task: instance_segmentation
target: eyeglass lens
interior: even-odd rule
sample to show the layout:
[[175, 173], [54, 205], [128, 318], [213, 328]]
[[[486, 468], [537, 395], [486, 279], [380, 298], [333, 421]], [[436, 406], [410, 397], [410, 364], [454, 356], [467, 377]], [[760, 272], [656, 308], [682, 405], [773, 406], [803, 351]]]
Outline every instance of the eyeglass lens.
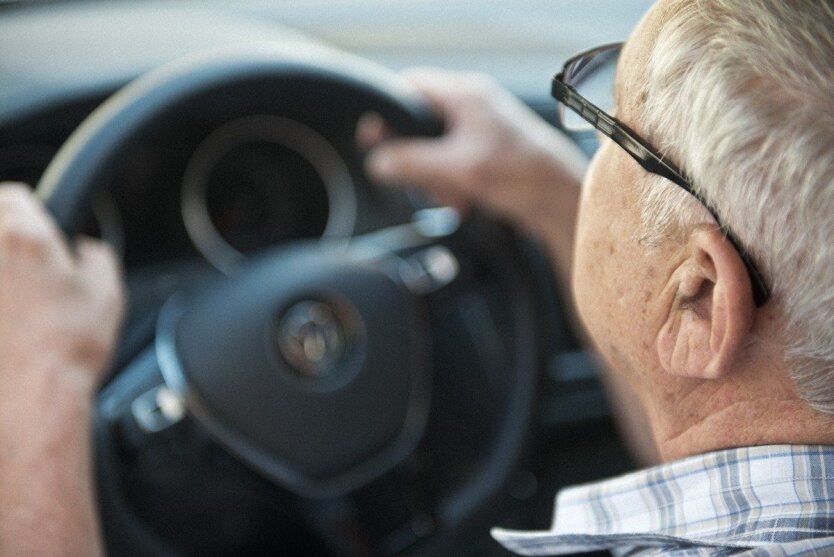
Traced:
[[[610, 114], [614, 108], [614, 81], [620, 49], [616, 48], [596, 52], [580, 57], [573, 61], [565, 68], [564, 81], [575, 88], [579, 94], [599, 108]], [[592, 130], [593, 126], [573, 111], [560, 103], [560, 115], [563, 126], [570, 131], [579, 131]]]

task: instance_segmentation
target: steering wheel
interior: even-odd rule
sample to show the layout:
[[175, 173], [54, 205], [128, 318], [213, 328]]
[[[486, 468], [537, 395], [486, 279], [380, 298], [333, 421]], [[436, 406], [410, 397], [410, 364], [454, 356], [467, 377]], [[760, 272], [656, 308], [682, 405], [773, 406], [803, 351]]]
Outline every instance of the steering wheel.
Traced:
[[[282, 554], [391, 555], [448, 555], [473, 530], [483, 531], [504, 499], [521, 457], [533, 413], [537, 378], [543, 366], [544, 302], [549, 285], [534, 268], [531, 247], [506, 226], [478, 215], [462, 223], [448, 209], [428, 209], [411, 221], [341, 241], [287, 243], [259, 254], [229, 277], [218, 277], [172, 296], [159, 314], [154, 340], [99, 393], [95, 426], [98, 493], [108, 550], [114, 555], [255, 554], [283, 548]], [[136, 141], [187, 112], [237, 110], [286, 114], [303, 121], [313, 113], [353, 120], [369, 110], [378, 113], [400, 134], [437, 135], [443, 127], [419, 95], [400, 78], [363, 60], [326, 50], [294, 53], [269, 48], [198, 55], [153, 71], [125, 87], [90, 115], [61, 149], [37, 187], [65, 234], [75, 235], [94, 193], [107, 189]], [[298, 527], [313, 533], [317, 545], [284, 546]]]

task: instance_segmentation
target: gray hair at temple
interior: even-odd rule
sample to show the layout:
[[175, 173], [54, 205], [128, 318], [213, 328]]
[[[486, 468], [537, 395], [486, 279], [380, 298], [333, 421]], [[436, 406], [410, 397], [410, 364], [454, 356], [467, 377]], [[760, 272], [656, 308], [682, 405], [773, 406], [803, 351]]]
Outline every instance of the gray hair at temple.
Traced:
[[[644, 129], [653, 145], [679, 163], [695, 187], [748, 249], [773, 291], [772, 303], [783, 314], [786, 327], [786, 359], [800, 396], [815, 409], [834, 415], [834, 3], [830, 0], [679, 0], [663, 25], [651, 55], [645, 83]], [[658, 187], [664, 179], [647, 176], [643, 196], [643, 241], [650, 243], [676, 237], [691, 226], [715, 221], [699, 203], [667, 182], [665, 187]]]

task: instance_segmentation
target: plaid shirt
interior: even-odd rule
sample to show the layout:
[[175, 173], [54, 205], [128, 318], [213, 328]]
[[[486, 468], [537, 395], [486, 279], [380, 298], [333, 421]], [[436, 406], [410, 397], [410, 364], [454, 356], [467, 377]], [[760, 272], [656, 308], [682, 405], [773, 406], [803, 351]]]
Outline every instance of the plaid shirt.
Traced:
[[834, 447], [778, 445], [725, 450], [689, 458], [598, 483], [568, 488], [558, 494], [553, 525], [549, 531], [523, 532], [495, 528], [492, 536], [509, 549], [522, 555], [561, 555], [607, 549], [617, 556], [659, 555], [680, 557], [733, 555], [747, 557], [834, 556]]

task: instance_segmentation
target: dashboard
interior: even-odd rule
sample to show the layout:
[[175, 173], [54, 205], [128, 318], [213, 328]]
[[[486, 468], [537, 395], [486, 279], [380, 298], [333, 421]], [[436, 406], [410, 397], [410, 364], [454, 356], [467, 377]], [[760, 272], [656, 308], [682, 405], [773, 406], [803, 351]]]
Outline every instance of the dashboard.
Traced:
[[[491, 0], [474, 9], [469, 3], [432, 0], [404, 0], [395, 7], [381, 0], [358, 3], [334, 1], [240, 2], [108, 2], [92, 1], [0, 4], [0, 179], [35, 184], [53, 156], [78, 125], [114, 92], [141, 74], [193, 52], [268, 43], [296, 52], [312, 48], [339, 48], [395, 69], [419, 64], [490, 72], [550, 122], [556, 113], [547, 89], [548, 77], [566, 57], [582, 47], [623, 38], [649, 4], [648, 0], [541, 1], [527, 0], [512, 5]], [[342, 114], [305, 115], [305, 126], [290, 105], [267, 113], [262, 102], [256, 112], [238, 104], [189, 113], [133, 146], [106, 194], [95, 201], [84, 232], [105, 237], [121, 252], [129, 289], [131, 310], [121, 362], [135, 355], [161, 303], [183, 285], [206, 275], [229, 272], [247, 254], [271, 244], [303, 238], [349, 236], [408, 220], [415, 209], [426, 206], [426, 200], [370, 185], [361, 169], [363, 155], [352, 142], [354, 121]], [[554, 334], [552, 380], [559, 390], [543, 402], [542, 419], [550, 427], [603, 418], [609, 413], [593, 376], [593, 365], [571, 334]], [[594, 139], [579, 138], [580, 144], [591, 152]], [[136, 346], [129, 341], [136, 324]]]
[[[648, 4], [648, 0], [541, 1], [527, 0], [512, 5], [491, 0], [475, 9], [469, 3], [432, 0], [404, 0], [395, 7], [380, 0], [360, 3], [332, 1], [242, 2], [108, 2], [92, 1], [0, 4], [0, 179], [36, 183], [53, 156], [78, 125], [111, 94], [141, 74], [193, 52], [268, 43], [293, 51], [338, 47], [394, 69], [420, 64], [491, 72], [544, 118], [552, 121], [555, 111], [547, 89], [549, 75], [572, 52], [590, 45], [624, 37]], [[114, 178], [108, 193], [95, 201], [84, 232], [105, 237], [121, 252], [131, 299], [130, 323], [149, 323], [164, 300], [186, 282], [207, 274], [228, 273], [246, 254], [275, 243], [303, 238], [349, 236], [404, 221], [426, 200], [370, 185], [361, 169], [363, 155], [352, 142], [354, 120], [342, 113], [304, 114], [305, 126], [291, 105], [268, 111], [262, 101], [253, 115], [250, 105], [232, 104], [186, 114], [133, 146]], [[543, 403], [542, 419], [551, 426], [604, 417], [608, 411], [593, 377], [593, 366], [571, 335], [553, 337], [553, 379], [562, 394], [566, 383], [578, 391]], [[594, 141], [579, 137], [580, 142], [590, 153]], [[124, 359], [135, 355], [135, 349], [125, 349]]]
[[[294, 52], [339, 47], [397, 70], [417, 63], [489, 71], [547, 120], [556, 112], [547, 92], [548, 77], [574, 49], [622, 38], [649, 2], [636, 0], [603, 2], [610, 25], [601, 25], [587, 2], [561, 0], [557, 11], [552, 2], [524, 0], [510, 10], [505, 2], [488, 1], [477, 9], [469, 2], [403, 1], [393, 10], [388, 1], [348, 2], [183, 2], [54, 2], [0, 5], [0, 181], [36, 182], [70, 134], [114, 92], [141, 74], [193, 52], [269, 43]], [[187, 285], [234, 271], [249, 255], [273, 245], [308, 238], [341, 238], [408, 221], [414, 211], [430, 204], [419, 196], [375, 187], [362, 172], [363, 156], [352, 140], [357, 113], [335, 109], [312, 114], [277, 95], [274, 99], [254, 98], [202, 105], [138, 139], [112, 174], [109, 190], [94, 201], [83, 232], [105, 238], [119, 250], [126, 273], [131, 309], [114, 368], [119, 369], [148, 345], [160, 307], [173, 293]], [[555, 487], [624, 470], [629, 461], [608, 420], [608, 409], [594, 375], [594, 363], [569, 329], [550, 331], [551, 360], [538, 409], [539, 434], [546, 447], [518, 480], [515, 498], [529, 509], [526, 526], [548, 517]], [[561, 301], [555, 290], [548, 310], [561, 323]], [[607, 458], [591, 466], [577, 464], [602, 453]], [[540, 273], [550, 273], [548, 260], [542, 255]]]

